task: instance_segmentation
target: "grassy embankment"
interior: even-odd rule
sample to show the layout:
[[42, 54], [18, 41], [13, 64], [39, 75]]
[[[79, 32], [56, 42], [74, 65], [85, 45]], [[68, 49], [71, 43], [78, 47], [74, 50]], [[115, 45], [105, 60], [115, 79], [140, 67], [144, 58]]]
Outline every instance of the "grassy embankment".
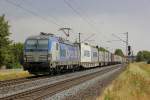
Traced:
[[113, 81], [111, 85], [106, 88], [103, 93], [98, 100], [150, 100], [150, 65], [142, 63], [133, 63], [128, 66], [126, 71], [123, 72], [117, 79]]
[[14, 79], [21, 78], [30, 76], [30, 74], [26, 71], [24, 71], [20, 69], [12, 69], [8, 70], [0, 70], [0, 81]]

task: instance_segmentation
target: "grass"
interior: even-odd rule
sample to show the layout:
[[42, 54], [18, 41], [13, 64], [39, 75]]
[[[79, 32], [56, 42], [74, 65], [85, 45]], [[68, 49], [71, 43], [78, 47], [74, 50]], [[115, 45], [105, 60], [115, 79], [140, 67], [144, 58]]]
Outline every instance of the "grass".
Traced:
[[150, 65], [143, 63], [132, 63], [134, 64], [129, 64], [126, 71], [123, 72], [117, 79], [113, 81], [111, 85], [106, 88], [103, 93], [98, 100], [150, 100]]
[[31, 76], [27, 71], [24, 71], [20, 69], [11, 69], [9, 70], [0, 70], [0, 81], [14, 79], [21, 78]]

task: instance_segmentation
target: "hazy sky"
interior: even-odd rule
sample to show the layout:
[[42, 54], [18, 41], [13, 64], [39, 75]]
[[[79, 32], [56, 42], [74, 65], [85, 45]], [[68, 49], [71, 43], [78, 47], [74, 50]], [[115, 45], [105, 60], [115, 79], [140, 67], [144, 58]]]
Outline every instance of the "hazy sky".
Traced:
[[[39, 34], [39, 32], [48, 32], [57, 34], [62, 36], [62, 32], [58, 31], [60, 27], [68, 27], [72, 28], [71, 35], [70, 39], [75, 40], [78, 36], [76, 33], [80, 32], [84, 34], [81, 35], [82, 39], [83, 40], [87, 39], [91, 40], [91, 44], [97, 44], [100, 46], [104, 46], [105, 48], [109, 47], [108, 49], [112, 51], [116, 48], [120, 48], [125, 49], [125, 44], [119, 41], [109, 43], [106, 41], [114, 40], [118, 40], [112, 36], [112, 32], [117, 35], [123, 39], [125, 39], [125, 35], [119, 33], [129, 32], [129, 43], [133, 46], [133, 50], [136, 52], [139, 50], [150, 50], [150, 32], [150, 0], [0, 0], [0, 15], [5, 14], [8, 21], [11, 26], [11, 32], [13, 33], [10, 38], [16, 42], [23, 42], [28, 36], [33, 35]], [[66, 1], [68, 4], [67, 6]]]

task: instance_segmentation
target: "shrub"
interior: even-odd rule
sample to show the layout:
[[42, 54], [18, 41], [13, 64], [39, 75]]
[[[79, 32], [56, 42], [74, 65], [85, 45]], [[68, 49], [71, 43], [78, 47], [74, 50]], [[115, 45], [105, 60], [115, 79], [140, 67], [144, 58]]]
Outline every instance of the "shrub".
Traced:
[[150, 64], [150, 60], [149, 61], [148, 59], [147, 64]]

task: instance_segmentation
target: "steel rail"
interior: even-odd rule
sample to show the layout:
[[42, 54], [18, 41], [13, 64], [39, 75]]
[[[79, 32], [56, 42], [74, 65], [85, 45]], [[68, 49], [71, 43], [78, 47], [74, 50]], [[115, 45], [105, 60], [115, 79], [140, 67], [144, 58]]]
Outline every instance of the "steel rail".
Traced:
[[102, 75], [115, 69], [119, 67], [118, 66], [122, 66], [120, 65], [117, 66], [113, 67], [112, 67], [105, 69], [101, 70], [97, 72], [92, 73], [84, 75], [70, 79], [65, 80], [58, 82], [56, 82], [56, 83], [41, 87], [28, 91], [27, 91], [13, 95], [7, 97], [1, 98], [0, 99], [4, 100], [8, 100], [12, 99], [11, 100], [16, 99], [23, 100], [21, 99], [26, 100], [31, 100], [36, 99], [34, 100], [41, 99], [47, 96], [51, 96], [57, 93], [67, 89], [74, 86], [82, 83], [88, 80], [94, 79], [92, 78], [99, 76], [97, 75]]
[[22, 78], [9, 80], [4, 81], [0, 81], [0, 88], [4, 87], [8, 87], [14, 85], [15, 85], [26, 82], [33, 81], [44, 78], [47, 78], [49, 76], [29, 76], [31, 77]]

